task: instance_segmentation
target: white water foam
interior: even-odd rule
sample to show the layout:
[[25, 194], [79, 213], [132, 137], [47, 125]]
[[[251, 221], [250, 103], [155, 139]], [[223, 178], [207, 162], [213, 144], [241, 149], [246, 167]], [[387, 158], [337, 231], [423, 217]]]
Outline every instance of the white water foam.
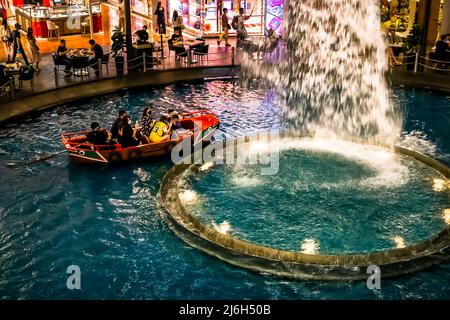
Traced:
[[[277, 141], [265, 142], [265, 149], [274, 152], [282, 152], [283, 150], [294, 149], [308, 150], [316, 152], [327, 152], [337, 154], [346, 158], [366, 165], [377, 172], [376, 176], [368, 178], [358, 182], [361, 187], [398, 187], [405, 184], [409, 181], [409, 171], [408, 167], [401, 163], [400, 158], [394, 153], [381, 147], [370, 145], [354, 143], [349, 141], [325, 139], [309, 138], [301, 139], [285, 139]], [[246, 183], [255, 182], [253, 177], [243, 176], [236, 174], [237, 182], [242, 182], [244, 186]], [[264, 142], [258, 142], [260, 145]]]

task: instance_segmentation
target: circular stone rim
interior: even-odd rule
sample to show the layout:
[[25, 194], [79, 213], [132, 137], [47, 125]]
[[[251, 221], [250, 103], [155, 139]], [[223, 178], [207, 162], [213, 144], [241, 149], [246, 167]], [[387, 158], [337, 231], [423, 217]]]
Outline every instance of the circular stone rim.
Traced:
[[[230, 235], [222, 234], [213, 228], [201, 223], [189, 213], [183, 205], [179, 197], [179, 176], [186, 172], [191, 166], [201, 166], [197, 164], [186, 164], [180, 163], [175, 165], [167, 172], [162, 181], [158, 198], [167, 213], [164, 217], [171, 230], [181, 239], [192, 246], [233, 265], [254, 271], [292, 278], [301, 279], [334, 280], [354, 280], [365, 279], [369, 276], [367, 267], [375, 265], [379, 267], [383, 277], [395, 276], [418, 271], [447, 260], [450, 254], [450, 225], [436, 235], [426, 240], [406, 247], [366, 253], [352, 254], [309, 254], [273, 248], [242, 240]], [[422, 153], [395, 145], [393, 152], [411, 157], [429, 166], [448, 179], [450, 175], [450, 168], [438, 161]], [[278, 139], [289, 138], [306, 138], [305, 135], [282, 132]], [[235, 144], [242, 141], [249, 142], [252, 136], [246, 136], [234, 140]]]

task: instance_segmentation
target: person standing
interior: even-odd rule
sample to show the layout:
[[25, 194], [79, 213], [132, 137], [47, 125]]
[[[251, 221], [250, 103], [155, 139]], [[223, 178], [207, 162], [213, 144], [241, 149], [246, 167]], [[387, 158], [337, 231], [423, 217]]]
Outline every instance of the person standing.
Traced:
[[40, 50], [36, 43], [36, 39], [34, 35], [33, 36], [33, 31], [31, 27], [29, 27], [27, 31], [27, 37], [29, 48], [30, 53], [33, 58], [33, 62], [37, 71], [40, 71], [39, 64], [41, 60], [40, 51]]
[[173, 12], [172, 23], [174, 31], [179, 30], [180, 35], [182, 35], [182, 20], [177, 11], [175, 9]]
[[6, 16], [2, 21], [1, 35], [4, 46], [5, 52], [7, 57], [7, 61], [9, 61], [12, 55], [12, 43], [13, 45], [12, 33], [7, 21], [7, 20]]
[[224, 39], [225, 41], [225, 46], [230, 46], [229, 42], [228, 44], [229, 28], [230, 30], [229, 19], [227, 15], [229, 9], [225, 8], [223, 9], [223, 13], [221, 17], [222, 27], [222, 33], [221, 33], [218, 41], [217, 42], [217, 43], [219, 47], [221, 43]]
[[14, 49], [12, 60], [14, 63], [16, 56], [17, 52], [21, 53], [23, 58], [26, 65], [29, 65], [27, 58], [20, 39], [21, 37], [20, 33], [21, 25], [17, 23], [15, 25], [15, 29], [12, 33], [13, 45], [13, 51]]
[[165, 15], [165, 11], [162, 5], [161, 1], [159, 1], [154, 15], [157, 16], [157, 22], [158, 30], [159, 34], [166, 34], [166, 28]]
[[240, 7], [239, 12], [238, 19], [237, 38], [237, 45], [236, 45], [239, 49], [242, 45], [242, 41], [245, 41], [248, 36], [248, 34], [245, 25], [245, 21], [251, 18], [252, 13], [251, 12], [249, 16], [244, 15], [244, 9]]

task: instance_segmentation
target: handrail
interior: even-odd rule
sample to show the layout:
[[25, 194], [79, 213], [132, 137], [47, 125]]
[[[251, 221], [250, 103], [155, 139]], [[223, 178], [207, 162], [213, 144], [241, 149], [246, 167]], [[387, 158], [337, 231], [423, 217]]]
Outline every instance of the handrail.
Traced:
[[422, 66], [422, 67], [438, 71], [449, 72], [450, 72], [450, 68], [448, 69], [438, 68], [430, 66], [424, 64], [419, 62], [418, 65]]

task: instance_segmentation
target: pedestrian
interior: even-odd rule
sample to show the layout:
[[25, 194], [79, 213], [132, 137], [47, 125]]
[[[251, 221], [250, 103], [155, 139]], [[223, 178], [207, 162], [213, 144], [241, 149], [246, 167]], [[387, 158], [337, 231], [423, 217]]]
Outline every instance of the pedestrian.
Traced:
[[35, 64], [35, 69], [40, 72], [39, 64], [41, 60], [40, 51], [40, 50], [36, 43], [36, 39], [33, 33], [33, 31], [31, 27], [29, 27], [27, 31], [27, 37], [29, 48], [29, 52], [30, 52], [33, 59], [33, 63]]
[[157, 16], [157, 22], [158, 30], [159, 34], [166, 34], [166, 28], [165, 15], [165, 11], [162, 5], [161, 1], [160, 0], [157, 4], [157, 7], [154, 15]]
[[13, 55], [12, 60], [14, 63], [17, 53], [20, 53], [26, 65], [29, 65], [26, 55], [21, 42], [21, 35], [20, 33], [21, 25], [17, 23], [15, 25], [15, 29], [12, 33], [13, 45]]
[[225, 41], [225, 46], [230, 46], [230, 44], [228, 42], [229, 31], [231, 26], [229, 24], [229, 18], [227, 14], [229, 9], [225, 8], [223, 10], [223, 13], [221, 17], [222, 27], [222, 33], [221, 33], [218, 41], [217, 42], [217, 43], [219, 47], [221, 43], [224, 39]]

